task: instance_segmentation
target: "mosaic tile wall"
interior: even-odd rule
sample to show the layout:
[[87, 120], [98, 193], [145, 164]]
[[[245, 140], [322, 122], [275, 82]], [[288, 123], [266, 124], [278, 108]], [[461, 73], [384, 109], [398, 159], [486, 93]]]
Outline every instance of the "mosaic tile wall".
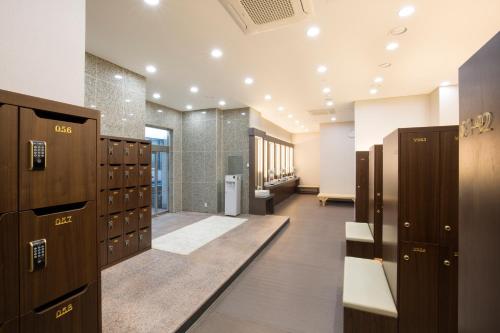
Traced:
[[154, 103], [147, 101], [146, 104], [146, 115], [145, 120], [146, 124], [154, 127], [158, 127], [171, 130], [172, 137], [172, 144], [170, 148], [171, 155], [170, 155], [169, 190], [169, 202], [170, 212], [178, 212], [183, 210], [182, 205], [182, 121], [183, 119], [182, 112]]
[[101, 112], [101, 134], [105, 135], [143, 139], [144, 137], [144, 131], [146, 103], [146, 79], [142, 76], [86, 52], [85, 59], [85, 97], [84, 106], [95, 108]]

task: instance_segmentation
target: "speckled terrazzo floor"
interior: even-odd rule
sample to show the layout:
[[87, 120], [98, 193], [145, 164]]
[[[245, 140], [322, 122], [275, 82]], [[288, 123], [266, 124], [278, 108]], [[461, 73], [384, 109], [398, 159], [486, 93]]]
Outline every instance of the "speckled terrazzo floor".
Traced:
[[[103, 332], [174, 332], [250, 257], [287, 221], [287, 217], [279, 216], [242, 216], [249, 221], [230, 231], [187, 256], [156, 250], [151, 250], [105, 270], [102, 273], [102, 320]], [[210, 216], [210, 214], [194, 213], [166, 214], [153, 220], [153, 237], [157, 237]]]

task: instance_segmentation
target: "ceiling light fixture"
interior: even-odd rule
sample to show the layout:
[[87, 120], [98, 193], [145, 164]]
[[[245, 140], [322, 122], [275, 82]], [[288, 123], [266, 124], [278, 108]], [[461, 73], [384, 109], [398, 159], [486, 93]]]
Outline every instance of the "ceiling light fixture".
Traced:
[[119, 74], [115, 74], [117, 75], [114, 75], [114, 78], [118, 80], [124, 79], [123, 78], [123, 76]]
[[390, 35], [397, 36], [401, 35], [407, 32], [408, 29], [404, 26], [399, 26], [390, 30], [389, 33]]
[[129, 99], [125, 99], [126, 104], [127, 103], [130, 103], [132, 101]]
[[269, 94], [266, 94], [264, 97], [265, 100], [270, 101], [272, 98], [273, 97]]
[[157, 6], [159, 4], [159, 0], [144, 0], [145, 3], [151, 6]]
[[156, 73], [157, 69], [155, 66], [151, 65], [147, 65], [146, 68], [145, 68], [148, 73]]
[[252, 85], [254, 83], [254, 79], [251, 77], [247, 77], [244, 79], [244, 83], [247, 85]]
[[375, 77], [373, 81], [375, 82], [373, 83], [382, 83], [383, 81], [383, 77], [378, 76], [380, 77]]
[[122, 118], [122, 121], [126, 121], [127, 119], [126, 118]]
[[203, 114], [204, 114], [208, 113], [205, 111], [200, 112]]
[[415, 7], [411, 6], [406, 6], [400, 9], [400, 11], [398, 13], [399, 16], [402, 17], [408, 17], [414, 14], [415, 10]]
[[192, 110], [193, 106], [192, 108], [192, 105], [188, 104], [187, 106], [186, 104], [186, 109], [188, 110]]
[[378, 89], [375, 88], [371, 88], [369, 91], [370, 94], [374, 95], [378, 93]]
[[327, 71], [327, 67], [324, 65], [319, 65], [317, 68], [317, 72], [321, 74], [325, 73]]
[[331, 117], [331, 121], [333, 122], [336, 121], [336, 117]]
[[451, 84], [450, 81], [444, 81], [440, 83], [441, 88], [442, 87], [446, 87], [450, 85]]
[[226, 104], [227, 103], [223, 100], [221, 100], [218, 102], [219, 106], [225, 106]]
[[389, 63], [385, 62], [387, 63], [382, 63], [378, 65], [379, 67], [384, 68], [388, 68], [392, 66], [392, 65], [393, 64]]
[[92, 105], [94, 104], [90, 105], [91, 108], [96, 108], [96, 105]]
[[193, 93], [197, 93], [199, 92], [199, 88], [196, 86], [191, 86], [190, 88], [190, 92]]
[[396, 42], [391, 42], [386, 45], [386, 50], [391, 51], [393, 51], [399, 48], [399, 44]]
[[223, 54], [222, 50], [218, 49], [219, 48], [214, 48], [213, 50], [212, 48], [211, 55], [212, 57], [217, 59], [222, 57], [223, 55]]
[[320, 28], [317, 26], [310, 26], [307, 31], [307, 35], [309, 38], [313, 38], [317, 37], [320, 33]]
[[162, 96], [158, 93], [153, 93], [152, 97], [155, 99], [160, 99], [161, 97]]
[[290, 114], [289, 113], [288, 118], [292, 119], [290, 118], [293, 118], [293, 116], [294, 115]]
[[158, 113], [162, 113], [164, 111], [160, 109], [157, 110]]
[[328, 100], [327, 102], [326, 100], [326, 106], [330, 107], [334, 105], [334, 102], [332, 100]]
[[326, 87], [322, 89], [322, 91], [324, 94], [328, 94], [331, 93], [331, 89], [330, 87]]
[[247, 114], [244, 112], [242, 112], [241, 115], [244, 116]]
[[295, 120], [295, 124], [299, 125], [298, 124], [300, 123], [299, 120]]
[[281, 112], [284, 111], [285, 108], [282, 106], [280, 106], [276, 109]]

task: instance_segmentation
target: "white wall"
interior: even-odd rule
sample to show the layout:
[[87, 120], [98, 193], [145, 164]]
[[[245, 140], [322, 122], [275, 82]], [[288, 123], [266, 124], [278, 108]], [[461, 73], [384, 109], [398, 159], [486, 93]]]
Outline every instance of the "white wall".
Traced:
[[294, 166], [296, 170], [296, 174], [301, 178], [299, 182], [303, 185], [312, 186], [320, 186], [320, 133], [315, 133], [293, 134], [294, 154]]
[[355, 123], [356, 141], [355, 146], [357, 151], [367, 151], [373, 144], [382, 144], [384, 137], [396, 129], [404, 127], [411, 127], [428, 126], [430, 121], [430, 95], [416, 95], [410, 96], [362, 101], [355, 102]]
[[354, 128], [354, 123], [350, 122], [342, 123], [321, 124], [320, 129], [320, 191], [325, 192], [339, 194], [355, 194], [355, 145], [354, 138], [350, 137]]
[[459, 125], [459, 91], [458, 86], [439, 87], [439, 125]]
[[263, 117], [262, 117], [261, 113], [253, 109], [250, 109], [249, 126], [255, 128], [259, 129], [263, 131], [268, 135], [282, 140], [288, 142], [292, 142], [292, 134], [269, 120]]
[[85, 0], [46, 0], [42, 1], [24, 0], [0, 0], [0, 7], [1, 18], [0, 23], [0, 89], [8, 90], [44, 98], [80, 105], [84, 104], [85, 42]]

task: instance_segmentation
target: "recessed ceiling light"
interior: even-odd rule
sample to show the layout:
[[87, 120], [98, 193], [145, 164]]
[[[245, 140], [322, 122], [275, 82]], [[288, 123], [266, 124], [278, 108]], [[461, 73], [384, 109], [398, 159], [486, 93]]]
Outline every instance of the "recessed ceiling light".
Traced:
[[327, 67], [323, 65], [319, 65], [317, 68], [317, 72], [321, 74], [325, 73], [327, 71]]
[[223, 54], [222, 50], [221, 50], [217, 48], [213, 48], [211, 52], [211, 56], [214, 58], [220, 58], [224, 55]]
[[122, 118], [122, 121], [126, 121], [127, 119], [126, 118]]
[[312, 26], [308, 28], [307, 32], [307, 36], [311, 38], [313, 38], [317, 37], [320, 33], [320, 28], [317, 26]]
[[186, 109], [188, 110], [192, 110], [193, 106], [192, 108], [192, 105], [188, 104], [187, 106], [186, 104]]
[[401, 17], [407, 17], [413, 15], [415, 11], [415, 7], [411, 6], [406, 6], [402, 8], [401, 8], [398, 14]]
[[91, 108], [96, 108], [96, 105], [92, 105], [94, 104], [90, 105]]
[[101, 114], [102, 119], [104, 117], [106, 116], [103, 114]]
[[288, 118], [293, 118], [293, 116], [294, 115], [290, 114], [289, 113]]
[[334, 121], [332, 122], [336, 121], [336, 117], [331, 117], [331, 121]]
[[390, 42], [390, 43], [386, 45], [386, 50], [393, 51], [399, 48], [399, 44], [396, 42]]
[[160, 97], [162, 96], [158, 93], [153, 93], [153, 98], [158, 99], [162, 98]]
[[149, 73], [156, 73], [157, 70], [155, 66], [151, 65], [147, 65], [146, 67], [146, 71]]
[[326, 87], [322, 89], [322, 91], [324, 94], [328, 94], [331, 93], [331, 89], [330, 87]]
[[378, 93], [378, 89], [374, 88], [371, 88], [369, 91], [369, 93], [373, 95]]
[[254, 79], [251, 77], [247, 77], [244, 79], [244, 83], [247, 85], [252, 85], [254, 83]]
[[298, 124], [300, 123], [299, 120], [295, 120], [295, 124], [299, 125]]
[[244, 112], [242, 112], [241, 115], [244, 116], [247, 114]]
[[404, 26], [399, 26], [390, 30], [389, 33], [390, 35], [397, 36], [401, 35], [407, 32], [408, 29]]
[[281, 112], [284, 111], [285, 108], [282, 106], [280, 106], [276, 109]]
[[270, 101], [272, 98], [273, 97], [269, 94], [266, 94], [264, 97], [265, 100]]
[[227, 103], [223, 100], [221, 100], [218, 102], [219, 106], [225, 106], [226, 104]]
[[387, 63], [382, 63], [378, 65], [379, 67], [384, 68], [388, 68], [392, 66], [392, 65], [393, 64], [389, 63], [385, 62]]
[[205, 114], [206, 114], [206, 111], [203, 111], [200, 113]]
[[151, 6], [157, 6], [159, 4], [159, 0], [144, 0], [145, 3]]
[[299, 126], [303, 129], [305, 126], [303, 125]]
[[130, 113], [129, 116], [134, 116], [134, 113]]
[[160, 109], [157, 110], [158, 113], [162, 113], [164, 111]]
[[132, 101], [129, 99], [125, 99], [126, 104], [127, 103], [130, 103]]
[[124, 79], [123, 78], [123, 76], [119, 74], [115, 74], [117, 75], [114, 75], [114, 78], [118, 80]]
[[374, 79], [374, 83], [382, 83], [383, 81], [383, 77], [375, 77]]
[[328, 100], [327, 102], [326, 100], [326, 105], [330, 107], [334, 105], [334, 102], [332, 100]]
[[193, 93], [197, 93], [199, 92], [199, 88], [196, 86], [191, 86], [190, 88], [190, 92]]
[[444, 81], [440, 83], [440, 86], [443, 87], [449, 86], [451, 84], [450, 81]]

